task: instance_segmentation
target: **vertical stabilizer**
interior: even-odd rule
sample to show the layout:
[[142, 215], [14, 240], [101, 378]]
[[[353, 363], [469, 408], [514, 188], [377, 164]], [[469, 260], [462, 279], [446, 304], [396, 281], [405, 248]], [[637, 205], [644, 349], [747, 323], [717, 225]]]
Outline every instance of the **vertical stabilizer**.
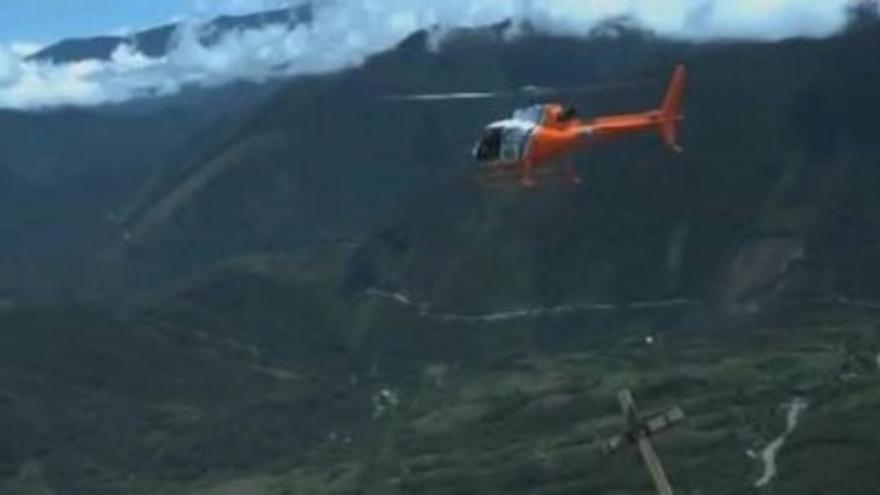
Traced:
[[678, 65], [675, 70], [661, 108], [661, 123], [660, 132], [665, 144], [672, 149], [679, 152], [682, 151], [678, 143], [678, 138], [680, 122], [684, 119], [682, 111], [682, 103], [686, 81], [686, 68], [682, 65]]

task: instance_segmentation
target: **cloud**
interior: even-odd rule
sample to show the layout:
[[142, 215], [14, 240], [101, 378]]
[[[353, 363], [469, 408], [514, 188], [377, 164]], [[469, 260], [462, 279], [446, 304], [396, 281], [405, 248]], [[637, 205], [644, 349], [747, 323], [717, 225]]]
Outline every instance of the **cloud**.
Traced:
[[0, 108], [29, 109], [68, 105], [86, 106], [125, 101], [134, 97], [152, 92], [151, 84], [156, 82], [145, 78], [150, 67], [161, 65], [161, 61], [150, 59], [128, 48], [118, 49], [110, 61], [87, 61], [57, 65], [45, 62], [26, 61], [11, 50], [0, 47]]
[[842, 28], [846, 21], [846, 8], [852, 0], [825, 0], [819, 1], [799, 0], [627, 0], [521, 0], [519, 4], [530, 11], [521, 9], [525, 16], [545, 29], [573, 34], [584, 33], [584, 26], [594, 25], [610, 17], [628, 16], [643, 26], [665, 36], [702, 41], [723, 38], [776, 40], [797, 36], [819, 37], [831, 34]]
[[[845, 8], [851, 0], [544, 0], [324, 0], [315, 8], [313, 22], [308, 26], [271, 25], [248, 31], [229, 32], [207, 47], [200, 39], [201, 22], [192, 19], [183, 21], [168, 55], [160, 58], [149, 58], [129, 47], [120, 47], [109, 61], [90, 61], [59, 65], [23, 59], [30, 50], [23, 45], [0, 48], [0, 108], [34, 109], [68, 105], [85, 106], [119, 102], [142, 96], [172, 94], [189, 85], [216, 86], [239, 80], [260, 81], [276, 77], [330, 72], [362, 63], [368, 56], [389, 48], [420, 28], [474, 27], [511, 19], [519, 23], [527, 22], [544, 31], [575, 36], [584, 35], [607, 18], [625, 16], [663, 36], [696, 40], [735, 38], [772, 40], [797, 36], [824, 37], [840, 29], [846, 22]], [[277, 0], [225, 0], [225, 5], [237, 12], [278, 5]], [[197, 18], [206, 18], [204, 9], [196, 9]]]
[[42, 49], [44, 45], [40, 43], [34, 42], [22, 41], [10, 43], [8, 49], [14, 54], [20, 57], [26, 57], [37, 52]]

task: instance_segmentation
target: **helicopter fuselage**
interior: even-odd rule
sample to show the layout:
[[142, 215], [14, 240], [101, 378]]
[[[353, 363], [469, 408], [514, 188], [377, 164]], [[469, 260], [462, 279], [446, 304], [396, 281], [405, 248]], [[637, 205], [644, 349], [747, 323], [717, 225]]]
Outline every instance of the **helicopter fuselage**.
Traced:
[[484, 135], [474, 148], [474, 155], [477, 161], [485, 166], [508, 166], [530, 162], [536, 166], [546, 163], [584, 144], [591, 133], [590, 127], [574, 117], [574, 110], [555, 104], [533, 106], [515, 111], [511, 118], [494, 122], [487, 126]]
[[[502, 174], [518, 176], [525, 187], [534, 187], [536, 183], [532, 175], [533, 169], [544, 167], [573, 154], [583, 146], [609, 138], [647, 131], [658, 133], [667, 147], [677, 152], [682, 151], [677, 143], [679, 123], [684, 119], [681, 110], [686, 75], [684, 66], [678, 66], [675, 70], [665, 97], [658, 109], [642, 112], [599, 117], [588, 120], [579, 120], [575, 110], [558, 104], [535, 105], [515, 111], [510, 119], [497, 121], [487, 126], [483, 136], [474, 148], [474, 157], [483, 168]], [[580, 182], [570, 161], [566, 165], [566, 175], [574, 182]]]

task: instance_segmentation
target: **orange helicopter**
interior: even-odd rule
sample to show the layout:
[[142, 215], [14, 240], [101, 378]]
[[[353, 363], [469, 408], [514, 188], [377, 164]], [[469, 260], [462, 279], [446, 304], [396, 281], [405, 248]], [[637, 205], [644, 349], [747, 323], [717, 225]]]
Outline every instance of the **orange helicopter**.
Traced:
[[[486, 127], [486, 132], [473, 149], [473, 155], [479, 165], [483, 182], [516, 177], [525, 188], [537, 187], [536, 172], [550, 169], [561, 160], [565, 177], [573, 184], [583, 183], [573, 166], [573, 155], [579, 149], [613, 137], [648, 131], [658, 133], [667, 147], [676, 152], [682, 151], [678, 143], [679, 124], [684, 118], [682, 111], [682, 102], [686, 80], [686, 68], [680, 64], [675, 69], [664, 99], [659, 109], [638, 113], [596, 117], [589, 120], [578, 119], [576, 110], [557, 104], [540, 104], [516, 110], [511, 118], [495, 122]], [[411, 100], [478, 99], [496, 97], [491, 93], [458, 93], [447, 95], [420, 95], [395, 98]], [[524, 88], [534, 93], [542, 92], [541, 88]]]

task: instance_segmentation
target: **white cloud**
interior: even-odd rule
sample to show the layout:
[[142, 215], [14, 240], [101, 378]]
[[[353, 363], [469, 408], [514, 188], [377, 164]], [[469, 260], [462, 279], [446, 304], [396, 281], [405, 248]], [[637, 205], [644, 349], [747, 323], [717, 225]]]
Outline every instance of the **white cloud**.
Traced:
[[[324, 0], [315, 11], [312, 26], [293, 29], [278, 24], [257, 30], [228, 33], [209, 48], [200, 43], [198, 21], [184, 21], [170, 53], [164, 58], [149, 58], [129, 48], [120, 48], [108, 62], [94, 61], [58, 65], [24, 60], [23, 56], [37, 46], [18, 45], [0, 49], [0, 108], [32, 109], [66, 105], [93, 105], [123, 101], [148, 94], [172, 94], [187, 85], [215, 86], [238, 80], [262, 81], [272, 77], [328, 72], [362, 63], [368, 56], [391, 47], [417, 29], [437, 26], [448, 27], [480, 26], [511, 18], [521, 22], [527, 20], [540, 29], [570, 35], [583, 35], [608, 17], [627, 16], [662, 35], [697, 40], [728, 38], [778, 39], [794, 36], [824, 36], [839, 30], [845, 23], [844, 8], [851, 0], [457, 0]], [[278, 5], [278, 1], [223, 0], [226, 7], [238, 11]], [[204, 2], [203, 11], [196, 10], [203, 19], [210, 3]]]
[[10, 42], [8, 49], [14, 54], [20, 57], [26, 57], [35, 53], [42, 49], [44, 45], [40, 43], [27, 41]]

